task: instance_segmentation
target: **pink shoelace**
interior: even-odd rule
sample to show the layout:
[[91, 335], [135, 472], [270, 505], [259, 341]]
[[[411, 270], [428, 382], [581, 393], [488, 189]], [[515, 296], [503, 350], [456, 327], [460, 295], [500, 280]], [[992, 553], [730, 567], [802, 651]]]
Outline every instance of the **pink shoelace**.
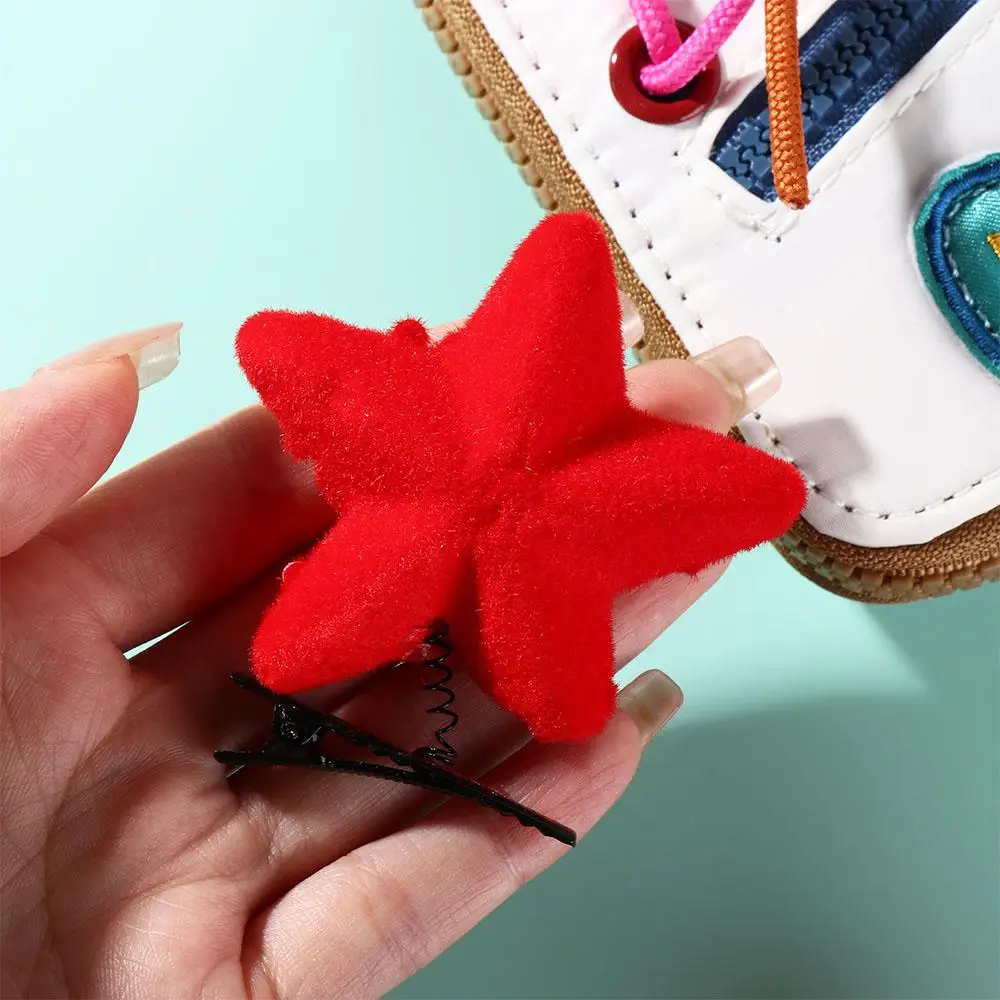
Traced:
[[[809, 200], [797, 29], [797, 0], [764, 0], [765, 13], [766, 82], [769, 111], [771, 158], [776, 192], [783, 202], [796, 209], [802, 209]], [[628, 0], [651, 60], [640, 72], [640, 83], [649, 94], [663, 97], [679, 91], [705, 69], [747, 14], [754, 0], [719, 0], [706, 17], [684, 40], [665, 0]]]
[[630, 0], [630, 5], [652, 61], [641, 73], [641, 82], [650, 94], [661, 96], [676, 92], [693, 80], [711, 61], [748, 12], [755, 0], [720, 0], [686, 40], [682, 40], [676, 23], [665, 0]]

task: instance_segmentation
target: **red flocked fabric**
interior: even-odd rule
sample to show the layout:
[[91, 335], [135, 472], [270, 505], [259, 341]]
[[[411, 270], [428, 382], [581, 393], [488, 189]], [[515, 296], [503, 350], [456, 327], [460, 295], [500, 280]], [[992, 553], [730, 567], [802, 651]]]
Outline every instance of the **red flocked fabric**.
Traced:
[[406, 319], [387, 332], [360, 329], [321, 315], [266, 311], [247, 320], [238, 334], [237, 353], [247, 376], [280, 423], [289, 452], [314, 464], [320, 490], [340, 516], [335, 525], [286, 579], [255, 635], [250, 659], [260, 681], [278, 691], [292, 692], [352, 677], [409, 654], [435, 618], [450, 622], [459, 655], [485, 689], [543, 740], [581, 740], [600, 732], [615, 708], [611, 608], [618, 593], [671, 572], [689, 573], [785, 532], [804, 506], [805, 486], [792, 466], [716, 433], [652, 418], [629, 405], [621, 353], [619, 304], [609, 250], [599, 226], [586, 215], [561, 214], [544, 221], [521, 246], [465, 326], [434, 343], [421, 323]]

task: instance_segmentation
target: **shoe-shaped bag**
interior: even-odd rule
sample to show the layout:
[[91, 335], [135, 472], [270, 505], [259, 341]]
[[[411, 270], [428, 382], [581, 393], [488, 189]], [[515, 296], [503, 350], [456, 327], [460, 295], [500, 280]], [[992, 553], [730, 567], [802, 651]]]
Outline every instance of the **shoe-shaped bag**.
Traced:
[[[806, 513], [778, 548], [805, 575], [841, 595], [874, 602], [913, 601], [1000, 578], [1000, 0], [804, 0], [796, 11], [790, 0], [671, 0], [660, 37], [661, 0], [415, 0], [443, 52], [546, 210], [590, 210], [603, 222], [614, 251], [621, 290], [641, 321], [640, 358], [684, 357], [740, 335], [757, 336], [774, 356], [783, 375], [783, 391], [739, 426], [748, 442], [794, 462], [812, 491]], [[660, 91], [679, 61], [702, 67], [679, 91]], [[574, 351], [571, 335], [554, 349]]]

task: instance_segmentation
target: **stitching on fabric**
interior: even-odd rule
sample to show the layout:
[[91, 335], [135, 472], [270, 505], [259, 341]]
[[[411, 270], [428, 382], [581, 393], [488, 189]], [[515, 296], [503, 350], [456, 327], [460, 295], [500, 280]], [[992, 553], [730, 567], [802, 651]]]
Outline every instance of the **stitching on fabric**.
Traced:
[[[690, 148], [707, 133], [714, 133], [720, 128], [717, 124], [709, 126], [707, 114], [690, 130], [687, 138], [674, 153], [673, 157], [679, 157], [686, 175], [705, 193], [720, 203], [725, 212], [738, 224], [759, 233], [764, 239], [780, 243], [783, 235], [797, 224], [800, 213], [786, 210], [780, 202], [772, 204], [760, 203], [751, 195], [751, 199], [759, 205], [763, 204], [764, 211], [752, 210], [742, 207], [736, 200], [746, 194], [738, 185], [734, 188], [730, 183], [730, 179], [712, 163], [706, 164], [713, 169], [696, 171], [688, 155]], [[705, 161], [699, 160], [698, 167], [706, 166]]]
[[792, 214], [778, 226], [772, 222], [783, 214], [780, 208], [775, 208], [762, 216], [751, 213], [737, 205], [733, 197], [715, 188], [706, 177], [697, 174], [687, 155], [689, 148], [697, 137], [698, 133], [692, 130], [690, 137], [672, 156], [678, 158], [687, 177], [700, 187], [702, 191], [720, 203], [724, 211], [740, 225], [760, 234], [764, 239], [780, 243], [782, 235], [795, 225], [796, 217]]
[[[679, 286], [673, 277], [670, 267], [655, 248], [652, 234], [639, 217], [638, 209], [632, 201], [623, 195], [621, 181], [603, 165], [599, 154], [592, 144], [583, 139], [580, 127], [569, 112], [562, 113], [573, 133], [577, 135], [585, 152], [589, 154], [600, 171], [606, 177], [628, 215], [635, 224], [643, 240], [646, 250], [652, 253], [660, 265], [665, 279], [677, 288], [681, 303], [689, 301], [687, 291]], [[523, 29], [512, 13], [509, 6], [510, 0], [498, 0], [534, 70], [539, 76], [554, 102], [558, 103], [560, 99], [558, 92], [543, 72], [538, 55], [528, 43]], [[704, 329], [704, 320], [690, 307], [686, 306], [698, 330]]]
[[965, 300], [983, 324], [988, 334], [994, 339], [1000, 341], [1000, 331], [994, 331], [991, 323], [974, 298], [961, 276], [951, 253], [951, 226], [955, 216], [962, 209], [971, 201], [983, 194], [994, 189], [996, 184], [990, 181], [975, 188], [963, 197], [957, 199], [955, 204], [947, 213], [943, 226], [943, 247], [948, 265], [952, 276], [955, 280]]
[[916, 509], [900, 511], [879, 511], [869, 509], [837, 499], [826, 492], [825, 488], [806, 474], [799, 463], [782, 443], [757, 411], [750, 416], [760, 424], [773, 447], [802, 474], [810, 490], [826, 501], [851, 514], [873, 517], [879, 520], [889, 520], [916, 516], [945, 505], [1000, 477], [1000, 469], [985, 475], [969, 485], [945, 497], [930, 502]]
[[966, 55], [971, 48], [985, 37], [990, 30], [1000, 22], [1000, 12], [998, 12], [961, 48], [935, 70], [931, 74], [897, 109], [894, 114], [874, 130], [861, 146], [846, 157], [835, 172], [828, 177], [813, 193], [813, 200], [836, 183], [848, 167], [858, 160], [865, 151], [878, 139], [887, 132], [891, 125], [907, 111], [917, 98], [933, 86], [946, 70], [951, 68]]
[[[861, 146], [847, 156], [836, 170], [811, 193], [812, 202], [837, 182], [847, 168], [857, 161], [874, 142], [887, 132], [894, 122], [904, 114], [918, 97], [932, 87], [947, 69], [951, 68], [1000, 21], [1000, 12], [991, 18], [966, 44], [933, 72], [897, 109], [890, 118], [877, 127]], [[768, 222], [783, 213], [777, 208], [765, 214], [749, 214], [734, 204], [732, 199], [723, 196], [710, 186], [705, 178], [695, 177], [692, 170], [687, 173], [710, 194], [719, 200], [736, 221], [762, 234], [765, 239], [780, 241], [780, 235], [794, 227], [794, 218], [783, 226], [767, 226]]]
[[[964, 496], [1000, 477], [1000, 468], [953, 493], [912, 510], [898, 511], [876, 511], [840, 500], [828, 494], [823, 486], [807, 475], [792, 454], [783, 446], [771, 427], [756, 411], [752, 417], [761, 426], [773, 447], [801, 473], [810, 491], [822, 500], [836, 506], [851, 515], [872, 517], [881, 520], [919, 516]], [[640, 220], [636, 206], [621, 193], [622, 183], [601, 162], [599, 153], [591, 144], [582, 139], [581, 129], [569, 112], [563, 112], [563, 117], [601, 172], [611, 183], [611, 189], [644, 239], [646, 249], [652, 253], [663, 269], [663, 277], [678, 290], [680, 301], [684, 303], [698, 330], [703, 330], [705, 325], [699, 314], [688, 304], [689, 293], [673, 279], [671, 270], [655, 248], [652, 234]], [[869, 145], [882, 134], [912, 104], [914, 99], [930, 87], [945, 69], [953, 65], [1000, 20], [999, 12], [963, 48], [937, 70], [927, 82], [918, 90], [844, 162], [836, 173], [816, 191], [816, 195], [831, 186], [849, 164], [855, 162]], [[510, 10], [511, 0], [497, 0], [532, 67], [556, 104], [560, 99], [558, 92], [544, 73], [538, 55], [529, 44], [521, 25]], [[722, 194], [709, 190], [713, 197], [721, 203], [724, 210], [730, 211]], [[690, 178], [694, 176], [694, 170], [681, 158], [681, 165]], [[764, 232], [761, 226], [751, 219], [751, 228]], [[781, 235], [769, 236], [765, 232], [765, 238], [781, 241]], [[693, 132], [691, 137], [681, 149], [686, 150], [695, 136]], [[679, 158], [680, 149], [675, 151], [672, 158]]]

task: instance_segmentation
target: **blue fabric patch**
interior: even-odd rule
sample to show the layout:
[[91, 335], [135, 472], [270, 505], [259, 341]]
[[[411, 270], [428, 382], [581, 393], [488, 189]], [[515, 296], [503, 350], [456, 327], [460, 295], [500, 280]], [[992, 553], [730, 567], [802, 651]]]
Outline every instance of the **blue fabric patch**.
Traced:
[[948, 322], [977, 358], [993, 373], [1000, 376], [1000, 260], [988, 240], [989, 235], [1000, 232], [1000, 152], [944, 173], [926, 200], [916, 221], [914, 232], [917, 261], [928, 288]]
[[[876, 102], [877, 103], [979, 0], [837, 0], [801, 39], [800, 56], [806, 148], [809, 167], [814, 166]], [[713, 144], [710, 159], [746, 189], [765, 201], [776, 200], [771, 165], [766, 86], [761, 82], [724, 123]]]

